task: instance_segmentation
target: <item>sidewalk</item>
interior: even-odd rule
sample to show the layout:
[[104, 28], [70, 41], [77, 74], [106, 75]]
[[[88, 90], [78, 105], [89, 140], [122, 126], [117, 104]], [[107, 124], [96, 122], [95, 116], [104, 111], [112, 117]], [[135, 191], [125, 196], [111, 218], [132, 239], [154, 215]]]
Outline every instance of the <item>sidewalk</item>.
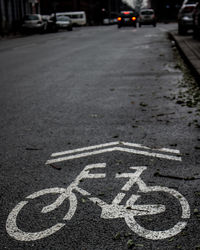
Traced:
[[9, 33], [8, 35], [0, 36], [0, 41], [3, 40], [13, 39], [23, 37], [23, 35], [21, 33], [17, 32], [15, 33]]
[[174, 40], [177, 46], [182, 53], [185, 59], [189, 64], [196, 75], [196, 77], [200, 78], [200, 42], [199, 40], [195, 40], [191, 35], [185, 36], [181, 36], [177, 34], [177, 31], [173, 31], [169, 33], [170, 37]]

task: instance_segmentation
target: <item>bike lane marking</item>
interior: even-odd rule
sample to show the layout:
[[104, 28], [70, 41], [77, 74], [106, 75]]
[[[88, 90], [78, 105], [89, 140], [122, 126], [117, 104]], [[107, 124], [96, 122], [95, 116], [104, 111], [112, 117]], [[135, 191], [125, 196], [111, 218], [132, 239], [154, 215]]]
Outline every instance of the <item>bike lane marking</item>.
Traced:
[[157, 148], [152, 148], [145, 146], [144, 146], [141, 144], [135, 143], [131, 143], [119, 141], [115, 141], [117, 142], [113, 142], [102, 144], [91, 146], [75, 149], [74, 150], [70, 150], [54, 153], [50, 156], [53, 157], [55, 157], [64, 155], [68, 154], [72, 154], [77, 152], [86, 151], [94, 149], [102, 148], [117, 145], [119, 145], [124, 146], [122, 145], [133, 147], [144, 149], [165, 152], [173, 153], [178, 154], [180, 154], [180, 151], [175, 149], [164, 148], [160, 148], [156, 149]]
[[[167, 159], [169, 160], [182, 161], [182, 158], [179, 156], [181, 151], [177, 150], [165, 148], [157, 149], [152, 149], [143, 145], [134, 143], [121, 142], [117, 141], [119, 142], [114, 142], [103, 144], [87, 147], [80, 148], [78, 149], [65, 151], [61, 152], [54, 153], [50, 156], [54, 159], [50, 159], [46, 162], [47, 166], [49, 164], [70, 160], [85, 157], [104, 153], [108, 152], [119, 151], [124, 152], [141, 155], [159, 158]], [[166, 154], [165, 153], [175, 154], [178, 156]], [[77, 154], [79, 152], [83, 152], [79, 154]], [[100, 150], [95, 150], [98, 149], [101, 148]], [[89, 150], [93, 150], [94, 151], [89, 151]], [[158, 151], [159, 152], [154, 152], [154, 151]], [[62, 156], [63, 157], [58, 157], [58, 156]], [[139, 147], [140, 150], [138, 150]], [[126, 147], [128, 146], [129, 148]], [[59, 158], [54, 158], [57, 157]]]
[[[73, 191], [75, 191], [86, 197], [96, 205], [100, 207], [102, 210], [100, 217], [103, 219], [110, 219], [123, 218], [130, 229], [138, 235], [147, 239], [154, 240], [159, 240], [171, 237], [181, 232], [188, 223], [185, 221], [180, 221], [172, 228], [162, 231], [155, 231], [146, 229], [138, 224], [134, 217], [137, 216], [159, 214], [165, 211], [165, 205], [139, 205], [135, 204], [141, 193], [156, 192], [165, 192], [177, 199], [181, 207], [182, 211], [181, 219], [185, 220], [190, 218], [190, 208], [188, 203], [184, 196], [177, 191], [171, 188], [159, 186], [147, 186], [140, 176], [147, 167], [145, 166], [137, 166], [130, 167], [130, 170], [137, 170], [132, 173], [124, 173], [116, 174], [115, 178], [124, 178], [128, 179], [123, 187], [113, 200], [111, 205], [96, 197], [91, 197], [91, 194], [78, 186], [82, 179], [106, 178], [105, 173], [90, 173], [90, 170], [97, 168], [105, 168], [107, 163], [99, 163], [95, 164], [87, 165], [70, 185], [66, 188], [51, 188], [38, 191], [26, 197], [26, 199], [33, 199], [46, 194], [59, 194], [59, 197], [51, 204], [45, 207], [44, 206], [40, 213], [47, 213], [52, 211], [59, 207], [66, 199], [69, 199], [70, 204], [68, 212], [63, 219], [64, 221], [71, 220], [76, 210], [78, 204], [76, 196]], [[161, 158], [177, 161], [182, 161], [179, 150], [165, 148], [157, 149], [152, 149], [139, 144], [123, 142], [113, 142], [109, 143], [60, 152], [52, 154], [51, 156], [55, 157], [68, 154], [68, 156], [49, 160], [45, 164], [51, 164], [52, 162], [59, 162], [65, 160], [69, 160], [106, 152], [119, 151], [135, 154], [140, 154], [146, 156]], [[29, 202], [26, 200], [18, 203], [12, 210], [8, 216], [6, 224], [6, 229], [9, 235], [19, 241], [33, 241], [47, 237], [58, 231], [65, 226], [65, 223], [59, 223], [43, 231], [37, 232], [25, 232], [18, 228], [17, 223], [17, 217], [22, 208]], [[120, 205], [128, 190], [129, 191], [134, 184], [137, 184], [140, 190], [138, 194], [132, 194], [130, 198], [126, 201], [126, 205]], [[117, 144], [124, 146], [135, 147], [143, 150], [139, 150], [122, 147], [116, 147]], [[160, 151], [168, 154], [162, 154], [148, 151]], [[83, 151], [94, 150], [91, 152], [84, 152]], [[179, 156], [169, 155], [169, 154], [176, 154]], [[78, 153], [79, 154], [71, 155], [69, 154]], [[132, 208], [127, 210], [127, 207], [131, 207]], [[96, 150], [97, 148], [101, 148], [101, 150]], [[80, 155], [79, 152], [83, 152]]]
[[[104, 178], [106, 177], [105, 173], [95, 173], [97, 174], [90, 173], [90, 170], [100, 168], [105, 168], [107, 163], [99, 163], [97, 164], [93, 164], [87, 165], [70, 185], [66, 189], [62, 188], [51, 188], [38, 191], [26, 197], [26, 199], [33, 199], [48, 194], [61, 194], [54, 203], [43, 208], [41, 213], [47, 213], [52, 211], [59, 207], [66, 199], [69, 199], [70, 205], [69, 210], [62, 220], [66, 221], [71, 219], [75, 213], [78, 204], [76, 196], [73, 191], [76, 191], [80, 193], [102, 209], [100, 217], [103, 219], [110, 219], [123, 218], [130, 229], [135, 233], [144, 238], [152, 240], [159, 240], [171, 237], [181, 232], [188, 223], [185, 221], [180, 221], [173, 227], [169, 229], [161, 231], [155, 231], [146, 229], [139, 224], [135, 219], [135, 216], [153, 215], [165, 212], [165, 206], [156, 204], [154, 205], [139, 205], [135, 203], [140, 196], [133, 194], [127, 201], [125, 206], [120, 204], [126, 194], [123, 192], [118, 193], [110, 205], [97, 197], [91, 197], [91, 194], [78, 186], [81, 180], [86, 179], [93, 179]], [[126, 173], [116, 174], [116, 178], [129, 178], [125, 185], [121, 189], [121, 191], [129, 191], [134, 184], [137, 184], [139, 188], [139, 194], [151, 192], [165, 192], [171, 195], [179, 201], [182, 209], [182, 214], [181, 219], [190, 219], [190, 208], [186, 199], [177, 191], [170, 188], [158, 186], [147, 186], [140, 176], [148, 168], [144, 166], [139, 166], [135, 167], [131, 167], [130, 170], [137, 170], [132, 173]], [[18, 228], [17, 223], [17, 217], [22, 208], [29, 202], [27, 201], [22, 201], [16, 205], [9, 215], [6, 224], [6, 228], [9, 235], [19, 241], [32, 241], [41, 239], [49, 236], [60, 230], [61, 228], [65, 226], [65, 223], [59, 223], [43, 231], [31, 233], [29, 232], [25, 232]]]

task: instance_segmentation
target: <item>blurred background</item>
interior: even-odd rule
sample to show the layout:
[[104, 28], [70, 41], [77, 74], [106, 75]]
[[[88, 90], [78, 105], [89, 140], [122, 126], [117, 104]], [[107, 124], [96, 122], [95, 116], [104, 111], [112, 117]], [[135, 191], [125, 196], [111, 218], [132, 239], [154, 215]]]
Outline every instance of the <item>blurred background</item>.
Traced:
[[75, 11], [85, 11], [87, 18], [87, 25], [99, 25], [103, 24], [103, 20], [108, 19], [116, 18], [117, 14], [118, 13], [123, 10], [129, 10], [134, 9], [138, 12], [142, 8], [154, 8], [158, 21], [163, 21], [167, 22], [169, 21], [176, 20], [178, 12], [182, 4], [183, 0], [117, 0], [0, 0], [0, 34], [7, 34], [11, 32], [17, 32], [19, 28], [23, 18], [27, 14], [36, 14], [49, 15], [56, 12]]

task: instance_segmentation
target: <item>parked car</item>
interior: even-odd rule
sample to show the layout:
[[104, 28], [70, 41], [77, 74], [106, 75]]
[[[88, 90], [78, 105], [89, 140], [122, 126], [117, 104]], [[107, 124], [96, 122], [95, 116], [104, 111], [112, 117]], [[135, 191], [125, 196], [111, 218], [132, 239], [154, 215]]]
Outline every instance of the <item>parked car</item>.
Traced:
[[193, 12], [193, 36], [196, 40], [196, 38], [200, 39], [200, 1], [196, 6]]
[[57, 16], [56, 19], [56, 23], [57, 29], [65, 29], [69, 31], [72, 31], [73, 29], [73, 25], [71, 19], [67, 16]]
[[118, 28], [121, 28], [123, 26], [132, 26], [136, 27], [137, 23], [137, 15], [135, 11], [122, 11], [118, 17], [117, 19], [118, 23]]
[[43, 19], [42, 15], [38, 14], [29, 14], [24, 16], [22, 24], [21, 29], [23, 33], [32, 32], [38, 32], [43, 33], [47, 31], [47, 27], [48, 25], [47, 20]]
[[140, 11], [139, 18], [139, 27], [143, 26], [141, 25], [149, 24], [154, 26], [155, 28], [156, 26], [156, 20], [155, 13], [153, 9], [143, 9]]
[[103, 24], [106, 25], [110, 25], [117, 24], [117, 21], [118, 13], [114, 12], [107, 13], [105, 12], [103, 20]]
[[187, 3], [183, 4], [179, 11], [178, 16], [178, 33], [181, 35], [183, 35], [187, 33], [187, 31], [192, 29], [193, 27], [193, 12], [196, 5], [196, 3], [189, 4], [191, 3], [189, 2], [185, 2]]
[[85, 11], [73, 11], [71, 12], [60, 12], [58, 13], [57, 11], [56, 15], [57, 17], [60, 16], [66, 16], [70, 18], [72, 22], [73, 26], [83, 26], [87, 24], [87, 20]]

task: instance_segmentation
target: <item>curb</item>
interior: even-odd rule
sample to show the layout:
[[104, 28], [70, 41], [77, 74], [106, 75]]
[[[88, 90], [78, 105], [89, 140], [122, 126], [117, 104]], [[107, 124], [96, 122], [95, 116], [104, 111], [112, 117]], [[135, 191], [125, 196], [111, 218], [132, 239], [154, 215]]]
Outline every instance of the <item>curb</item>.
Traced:
[[196, 78], [200, 79], [200, 42], [192, 38], [194, 37], [190, 36], [180, 36], [175, 32], [177, 31], [173, 31], [169, 32], [169, 37], [173, 40], [174, 40], [177, 47], [181, 53], [185, 60], [189, 65], [191, 69], [194, 73]]

